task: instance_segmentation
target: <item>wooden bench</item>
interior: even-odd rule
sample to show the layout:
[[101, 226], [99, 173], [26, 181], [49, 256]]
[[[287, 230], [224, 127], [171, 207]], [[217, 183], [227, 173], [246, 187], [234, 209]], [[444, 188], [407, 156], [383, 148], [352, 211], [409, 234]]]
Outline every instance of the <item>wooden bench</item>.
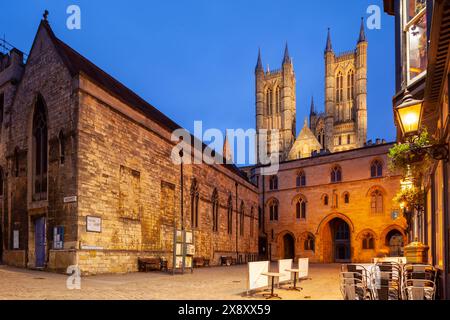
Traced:
[[233, 264], [233, 260], [235, 260], [230, 256], [221, 256], [221, 265], [224, 265], [229, 266]]
[[161, 259], [159, 258], [138, 258], [138, 269], [140, 272], [157, 271], [155, 270], [160, 271], [161, 269]]
[[202, 257], [194, 257], [193, 262], [195, 268], [203, 267], [204, 265], [204, 258]]

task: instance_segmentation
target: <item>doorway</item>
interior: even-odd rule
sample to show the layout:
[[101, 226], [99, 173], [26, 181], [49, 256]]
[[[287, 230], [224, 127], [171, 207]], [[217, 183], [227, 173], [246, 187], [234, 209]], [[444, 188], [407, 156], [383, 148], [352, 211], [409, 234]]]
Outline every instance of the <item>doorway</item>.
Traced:
[[386, 244], [389, 248], [389, 256], [392, 257], [400, 257], [404, 255], [404, 241], [403, 236], [400, 232], [400, 231], [394, 229], [389, 232], [386, 237]]
[[45, 249], [46, 245], [45, 226], [45, 217], [39, 217], [41, 218], [37, 218], [34, 222], [35, 240], [35, 267], [38, 268], [44, 268], [45, 266]]
[[346, 263], [351, 261], [350, 231], [349, 225], [343, 220], [339, 218], [336, 218], [330, 221], [330, 226], [332, 237], [333, 242], [334, 262], [339, 263]]
[[295, 257], [295, 241], [292, 235], [288, 233], [289, 234], [285, 234], [283, 238], [283, 245], [284, 251], [283, 258], [286, 259], [294, 259]]

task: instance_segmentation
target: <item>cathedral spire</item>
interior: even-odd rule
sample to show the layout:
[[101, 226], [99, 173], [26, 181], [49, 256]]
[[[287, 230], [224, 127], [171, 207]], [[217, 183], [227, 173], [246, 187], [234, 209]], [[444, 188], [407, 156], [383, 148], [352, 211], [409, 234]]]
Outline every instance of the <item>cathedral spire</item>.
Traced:
[[366, 40], [364, 24], [364, 18], [361, 18], [361, 23], [359, 36], [358, 43], [365, 42]]
[[288, 43], [286, 42], [285, 50], [284, 53], [283, 64], [290, 63], [291, 61], [291, 59], [289, 53], [288, 47]]
[[312, 95], [311, 99], [310, 114], [310, 115], [314, 115], [316, 114], [314, 101], [314, 97]]
[[328, 32], [326, 46], [325, 50], [326, 54], [327, 52], [331, 52], [333, 51], [332, 47], [331, 38], [330, 28], [328, 28]]
[[261, 55], [261, 51], [259, 47], [258, 51], [258, 55], [257, 64], [255, 70], [256, 71], [264, 70], [263, 69]]
[[232, 164], [233, 162], [233, 156], [229, 142], [228, 137], [228, 136], [226, 133], [223, 147], [223, 155], [224, 159], [226, 162], [226, 164]]

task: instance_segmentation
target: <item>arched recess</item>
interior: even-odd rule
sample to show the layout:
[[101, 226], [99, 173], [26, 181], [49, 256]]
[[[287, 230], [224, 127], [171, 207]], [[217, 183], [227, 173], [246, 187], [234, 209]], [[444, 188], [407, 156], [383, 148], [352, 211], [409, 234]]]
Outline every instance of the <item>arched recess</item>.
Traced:
[[356, 239], [358, 241], [362, 240], [365, 234], [370, 233], [373, 237], [375, 240], [379, 240], [379, 238], [375, 232], [371, 229], [369, 228], [367, 228], [361, 231], [357, 234]]
[[317, 228], [316, 233], [316, 237], [318, 234], [319, 236], [322, 229], [327, 223], [336, 218], [339, 218], [343, 220], [349, 225], [351, 233], [352, 232], [353, 233], [355, 229], [354, 230], [354, 225], [352, 221], [346, 215], [339, 213], [331, 213], [322, 219]]
[[372, 192], [377, 190], [381, 191], [381, 192], [383, 196], [387, 194], [386, 190], [381, 186], [379, 185], [375, 185], [371, 187], [367, 190], [366, 197], [370, 197]]
[[386, 241], [385, 241], [388, 234], [389, 233], [394, 230], [399, 232], [403, 237], [404, 243], [407, 243], [407, 236], [403, 227], [399, 225], [395, 224], [393, 225], [391, 225], [385, 228], [380, 235], [380, 238], [383, 244], [386, 245]]

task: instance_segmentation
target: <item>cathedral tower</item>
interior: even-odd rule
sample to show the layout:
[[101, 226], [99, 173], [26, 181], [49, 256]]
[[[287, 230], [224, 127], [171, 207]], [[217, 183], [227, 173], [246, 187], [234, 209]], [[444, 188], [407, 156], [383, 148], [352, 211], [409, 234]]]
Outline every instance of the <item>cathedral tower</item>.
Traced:
[[[270, 135], [271, 130], [278, 130], [278, 144], [281, 161], [287, 160], [291, 148], [294, 142], [296, 134], [296, 80], [292, 60], [289, 54], [287, 43], [286, 45], [282, 64], [282, 68], [278, 70], [268, 70], [264, 71], [261, 58], [261, 54], [259, 51], [257, 63], [255, 70], [256, 90], [256, 123], [257, 137], [261, 129], [266, 129]], [[274, 141], [269, 141], [268, 146], [269, 150], [274, 150]]]
[[[311, 121], [311, 129], [323, 147], [331, 152], [337, 152], [362, 147], [366, 141], [367, 131], [367, 44], [364, 28], [364, 20], [361, 23], [356, 49], [351, 51], [346, 52], [336, 55], [332, 47], [331, 34], [329, 29], [324, 53], [325, 71], [325, 113], [318, 116], [314, 110], [310, 117]], [[324, 140], [320, 141], [320, 137], [324, 134]]]

